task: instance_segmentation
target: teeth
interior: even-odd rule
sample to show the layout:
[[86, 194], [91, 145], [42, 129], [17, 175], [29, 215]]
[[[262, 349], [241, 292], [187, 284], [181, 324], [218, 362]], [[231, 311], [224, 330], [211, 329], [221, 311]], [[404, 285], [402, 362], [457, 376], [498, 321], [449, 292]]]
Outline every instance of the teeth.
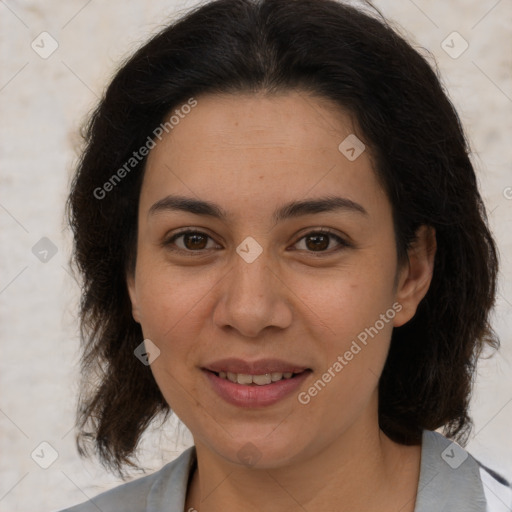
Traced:
[[248, 385], [252, 383], [253, 381], [253, 379], [251, 375], [243, 374], [238, 374], [237, 377], [237, 381], [239, 384]]
[[226, 372], [220, 371], [218, 377], [226, 379], [232, 382], [244, 385], [248, 385], [255, 384], [260, 386], [265, 385], [271, 384], [272, 382], [276, 382], [283, 379], [289, 379], [293, 376], [293, 372], [280, 373], [282, 372], [275, 372], [259, 375], [240, 374], [236, 374], [231, 372]]
[[271, 383], [272, 381], [271, 374], [265, 374], [263, 375], [256, 375], [251, 377], [252, 382], [258, 385], [267, 385]]

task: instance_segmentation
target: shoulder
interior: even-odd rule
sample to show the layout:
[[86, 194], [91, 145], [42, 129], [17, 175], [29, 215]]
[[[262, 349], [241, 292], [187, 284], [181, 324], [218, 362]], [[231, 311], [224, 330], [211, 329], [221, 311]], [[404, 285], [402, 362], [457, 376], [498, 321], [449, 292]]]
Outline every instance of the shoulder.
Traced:
[[195, 447], [193, 446], [186, 450], [177, 458], [164, 466], [153, 474], [138, 478], [102, 493], [97, 496], [77, 505], [59, 512], [101, 512], [151, 512], [160, 510], [159, 505], [166, 503], [166, 509], [170, 512], [183, 510], [190, 468], [195, 460]]
[[[462, 447], [436, 432], [424, 431], [422, 442], [422, 453], [419, 485], [415, 512], [427, 512], [431, 510], [475, 512], [494, 512], [509, 511], [512, 504], [512, 496], [509, 482], [503, 477], [494, 471], [484, 466]], [[498, 503], [495, 499], [500, 496]]]

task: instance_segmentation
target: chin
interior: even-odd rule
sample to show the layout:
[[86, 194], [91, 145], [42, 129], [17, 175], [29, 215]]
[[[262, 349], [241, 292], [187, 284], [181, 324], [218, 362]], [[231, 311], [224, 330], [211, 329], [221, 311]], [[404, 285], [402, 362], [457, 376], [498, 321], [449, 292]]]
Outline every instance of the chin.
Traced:
[[298, 442], [297, 436], [290, 433], [285, 433], [284, 435], [269, 437], [267, 429], [264, 434], [260, 432], [250, 435], [247, 431], [245, 435], [234, 436], [221, 442], [213, 442], [209, 443], [211, 449], [228, 461], [233, 464], [240, 465], [247, 468], [262, 469], [271, 469], [284, 466], [291, 464], [304, 453], [306, 446], [302, 447]]

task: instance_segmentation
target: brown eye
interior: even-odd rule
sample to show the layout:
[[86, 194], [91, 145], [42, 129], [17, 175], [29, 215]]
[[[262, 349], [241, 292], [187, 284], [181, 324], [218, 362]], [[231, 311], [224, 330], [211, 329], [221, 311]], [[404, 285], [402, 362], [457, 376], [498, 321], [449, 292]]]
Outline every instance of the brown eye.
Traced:
[[344, 240], [339, 236], [329, 231], [322, 230], [311, 232], [302, 237], [297, 243], [298, 243], [304, 240], [305, 250], [309, 252], [327, 252], [326, 249], [328, 249], [330, 245], [332, 238], [338, 242], [338, 246], [345, 247], [351, 246]]
[[307, 249], [316, 250], [324, 250], [328, 248], [330, 240], [328, 235], [322, 234], [313, 234], [305, 238], [310, 242], [306, 242]]
[[185, 245], [187, 249], [203, 249], [206, 247], [207, 237], [201, 234], [195, 233], [187, 234], [183, 235], [184, 246]]
[[[210, 249], [207, 246], [208, 240], [214, 240], [204, 232], [188, 230], [178, 233], [174, 235], [163, 244], [173, 250], [174, 249], [173, 245], [176, 245], [176, 250], [186, 252], [198, 252]], [[182, 245], [176, 243], [177, 239], [182, 239]]]

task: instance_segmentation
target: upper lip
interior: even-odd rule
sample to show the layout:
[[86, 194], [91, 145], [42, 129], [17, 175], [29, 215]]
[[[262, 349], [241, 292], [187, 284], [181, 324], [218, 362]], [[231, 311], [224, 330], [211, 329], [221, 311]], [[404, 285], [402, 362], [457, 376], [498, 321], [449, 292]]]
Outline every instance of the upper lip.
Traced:
[[229, 372], [238, 374], [259, 375], [270, 373], [299, 373], [305, 370], [310, 369], [305, 366], [292, 363], [276, 359], [262, 359], [250, 362], [235, 358], [227, 358], [207, 364], [203, 368], [217, 373], [222, 372]]

